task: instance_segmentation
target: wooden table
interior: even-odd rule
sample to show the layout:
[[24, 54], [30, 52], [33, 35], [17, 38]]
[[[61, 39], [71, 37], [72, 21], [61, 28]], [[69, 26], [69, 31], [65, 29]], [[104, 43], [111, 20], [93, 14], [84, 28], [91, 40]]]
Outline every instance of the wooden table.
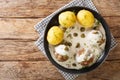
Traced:
[[[59, 8], [71, 1], [72, 0], [0, 0], [0, 80], [64, 80], [64, 79], [61, 75], [56, 69], [44, 56], [38, 49], [34, 44], [34, 43], [37, 39], [39, 35], [38, 34], [34, 29], [34, 25], [42, 19], [44, 18]], [[110, 53], [107, 59], [100, 67], [93, 71], [86, 74], [82, 74], [81, 76], [76, 79], [79, 80], [120, 80], [120, 44], [119, 46], [120, 40], [120, 0], [93, 0], [97, 8], [105, 19], [110, 27], [110, 29], [118, 43], [117, 47], [113, 50]]]

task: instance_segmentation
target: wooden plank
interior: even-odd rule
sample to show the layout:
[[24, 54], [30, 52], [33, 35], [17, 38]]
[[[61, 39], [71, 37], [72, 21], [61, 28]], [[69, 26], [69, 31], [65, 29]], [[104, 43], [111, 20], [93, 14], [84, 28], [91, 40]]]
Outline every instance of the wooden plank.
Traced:
[[[12, 19], [4, 18], [0, 18], [0, 38], [1, 40], [6, 39], [25, 39], [36, 40], [38, 37], [38, 33], [35, 31], [34, 26], [34, 25], [38, 23], [42, 18], [32, 19]], [[111, 32], [113, 33], [114, 37], [120, 37], [120, 33], [119, 35], [120, 29], [120, 17], [104, 17], [110, 27]]]
[[12, 0], [0, 0], [0, 11], [1, 9], [0, 17], [41, 17], [45, 16], [44, 17], [55, 11], [57, 9], [61, 7], [71, 1], [72, 0], [16, 0], [18, 1], [14, 0], [10, 1]]
[[18, 1], [14, 0], [3, 0], [5, 1], [1, 0], [0, 1], [0, 9], [2, 12], [0, 14], [1, 17], [13, 17], [18, 16], [19, 17], [23, 15], [25, 16], [29, 16], [32, 12], [32, 7], [33, 3], [32, 5], [32, 0], [16, 0]]
[[38, 37], [38, 35], [34, 28], [34, 25], [41, 20], [41, 18], [37, 19], [12, 19], [4, 18], [0, 18], [0, 39], [27, 39], [36, 40]]
[[94, 3], [100, 13], [104, 16], [120, 16], [120, 1], [118, 0], [93, 0]]
[[[72, 0], [44, 0], [46, 1], [42, 0], [36, 0], [38, 1], [33, 1], [33, 6], [36, 7], [32, 10], [35, 11], [33, 13], [34, 15], [32, 16], [37, 17], [45, 17], [49, 15], [58, 9], [67, 4]], [[41, 3], [41, 1], [44, 1], [44, 3], [47, 3], [43, 5], [43, 4], [39, 4], [39, 1]], [[31, 15], [31, 14], [30, 13], [30, 15]]]
[[37, 62], [0, 62], [0, 72], [3, 72], [1, 73], [0, 74], [0, 80], [47, 80], [49, 79], [54, 80], [58, 79], [62, 80], [63, 78], [58, 72], [52, 64], [47, 61], [41, 61]]
[[[66, 4], [70, 2], [72, 0], [0, 0], [0, 17], [45, 17], [61, 7]], [[103, 16], [120, 16], [120, 6], [119, 2], [120, 2], [119, 0], [93, 0], [96, 6], [100, 12]]]
[[110, 28], [110, 30], [112, 33], [114, 37], [120, 37], [120, 33], [119, 35], [120, 31], [120, 17], [104, 17], [104, 19], [105, 19], [107, 23]]
[[41, 60], [48, 60], [43, 56], [45, 55], [41, 54], [40, 50], [37, 50], [39, 49], [35, 46], [34, 41], [24, 40], [0, 40], [0, 60], [2, 61], [17, 60], [17, 61], [22, 60], [27, 60], [32, 61], [32, 60], [36, 61]]
[[[61, 75], [52, 64], [48, 61], [36, 61], [34, 62], [30, 61], [32, 62], [26, 61], [20, 61], [18, 62], [0, 62], [0, 80], [64, 80], [64, 79]], [[105, 62], [99, 67], [93, 71], [86, 74], [81, 75], [76, 79], [78, 80], [82, 80], [80, 79], [85, 80], [119, 80], [120, 76], [119, 77], [120, 73], [120, 61], [111, 62], [107, 61], [109, 62]]]

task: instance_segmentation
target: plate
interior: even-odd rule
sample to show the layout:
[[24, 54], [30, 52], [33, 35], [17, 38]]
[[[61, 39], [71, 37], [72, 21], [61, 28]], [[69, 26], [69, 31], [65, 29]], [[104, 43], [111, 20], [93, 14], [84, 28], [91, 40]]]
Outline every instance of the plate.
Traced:
[[[95, 69], [101, 64], [103, 63], [106, 58], [110, 49], [111, 41], [111, 37], [109, 27], [104, 19], [100, 14], [93, 10], [85, 7], [81, 7], [73, 6], [75, 7], [70, 7], [62, 10], [55, 14], [48, 23], [48, 25], [46, 27], [44, 35], [44, 39], [43, 44], [44, 42], [44, 47], [46, 54], [48, 58], [51, 62], [51, 63], [57, 67], [59, 69], [66, 72], [76, 74], [85, 73], [91, 71]], [[50, 51], [49, 50], [49, 44], [47, 40], [47, 33], [49, 29], [53, 26], [59, 26], [60, 25], [58, 21], [58, 18], [59, 14], [65, 11], [74, 11], [77, 15], [78, 11], [83, 10], [83, 9], [87, 10], [93, 13], [94, 17], [102, 23], [100, 24], [102, 24], [105, 31], [106, 39], [106, 43], [105, 48], [102, 55], [101, 56], [97, 61], [97, 62], [92, 65], [88, 67], [83, 68], [78, 70], [74, 69], [69, 69], [65, 68], [60, 65], [55, 61], [54, 60], [51, 55]]]

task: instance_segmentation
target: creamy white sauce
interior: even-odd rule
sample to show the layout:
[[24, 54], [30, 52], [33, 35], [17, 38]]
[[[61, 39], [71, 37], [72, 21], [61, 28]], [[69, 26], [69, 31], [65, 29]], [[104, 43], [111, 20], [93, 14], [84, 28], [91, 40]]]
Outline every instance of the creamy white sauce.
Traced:
[[[85, 61], [84, 60], [84, 58], [90, 59], [93, 55], [94, 57], [94, 59], [92, 63], [89, 64], [91, 65], [97, 61], [97, 60], [103, 52], [103, 51], [105, 47], [106, 40], [105, 31], [101, 23], [100, 23], [98, 31], [98, 35], [94, 34], [91, 33], [95, 31], [91, 29], [85, 29], [85, 31], [83, 32], [80, 31], [81, 26], [82, 27], [77, 21], [76, 24], [75, 23], [74, 28], [69, 28], [65, 31], [64, 36], [64, 40], [72, 43], [72, 46], [69, 47], [69, 51], [65, 52], [67, 51], [63, 50], [64, 46], [63, 45], [55, 48], [55, 46], [49, 45], [49, 48], [52, 56], [55, 61], [62, 66], [66, 68], [73, 69], [80, 69], [85, 66], [83, 66], [77, 62]], [[69, 59], [68, 60], [64, 62], [60, 62], [56, 59], [55, 55], [54, 51], [55, 53], [55, 51], [61, 55], [68, 55]], [[97, 42], [95, 42], [101, 38], [102, 36], [104, 40], [105, 38], [105, 42], [102, 45], [98, 46]], [[83, 54], [80, 56], [77, 55], [77, 53], [78, 53], [80, 49], [81, 49], [84, 48], [85, 50], [84, 54]], [[89, 50], [90, 50], [91, 54], [89, 56], [85, 56], [87, 55]], [[83, 34], [85, 34], [85, 37], [83, 38], [80, 36]], [[79, 48], [76, 48], [76, 46], [79, 43], [80, 44]], [[70, 34], [71, 34], [72, 38], [67, 36]], [[76, 37], [72, 34], [77, 33]], [[89, 44], [94, 44], [94, 46], [92, 46]], [[73, 64], [76, 64], [76, 66], [73, 66]], [[76, 53], [76, 57], [75, 55]]]

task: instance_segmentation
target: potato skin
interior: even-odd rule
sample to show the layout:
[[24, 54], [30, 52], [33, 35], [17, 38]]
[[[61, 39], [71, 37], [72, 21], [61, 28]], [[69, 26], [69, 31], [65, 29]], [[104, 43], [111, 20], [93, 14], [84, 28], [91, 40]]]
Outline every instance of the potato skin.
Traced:
[[48, 40], [49, 44], [54, 45], [56, 45], [60, 43], [61, 42], [62, 42], [64, 35], [64, 33], [62, 29], [57, 26], [52, 26], [54, 27], [50, 28], [47, 34], [47, 42]]
[[78, 21], [83, 27], [88, 28], [92, 27], [94, 23], [95, 19], [93, 14], [89, 11], [87, 10], [81, 10], [77, 13], [77, 17]]
[[74, 12], [70, 11], [64, 11], [66, 12], [62, 12], [59, 16], [59, 21], [60, 25], [67, 28], [71, 27], [75, 24], [76, 20], [76, 16]]

